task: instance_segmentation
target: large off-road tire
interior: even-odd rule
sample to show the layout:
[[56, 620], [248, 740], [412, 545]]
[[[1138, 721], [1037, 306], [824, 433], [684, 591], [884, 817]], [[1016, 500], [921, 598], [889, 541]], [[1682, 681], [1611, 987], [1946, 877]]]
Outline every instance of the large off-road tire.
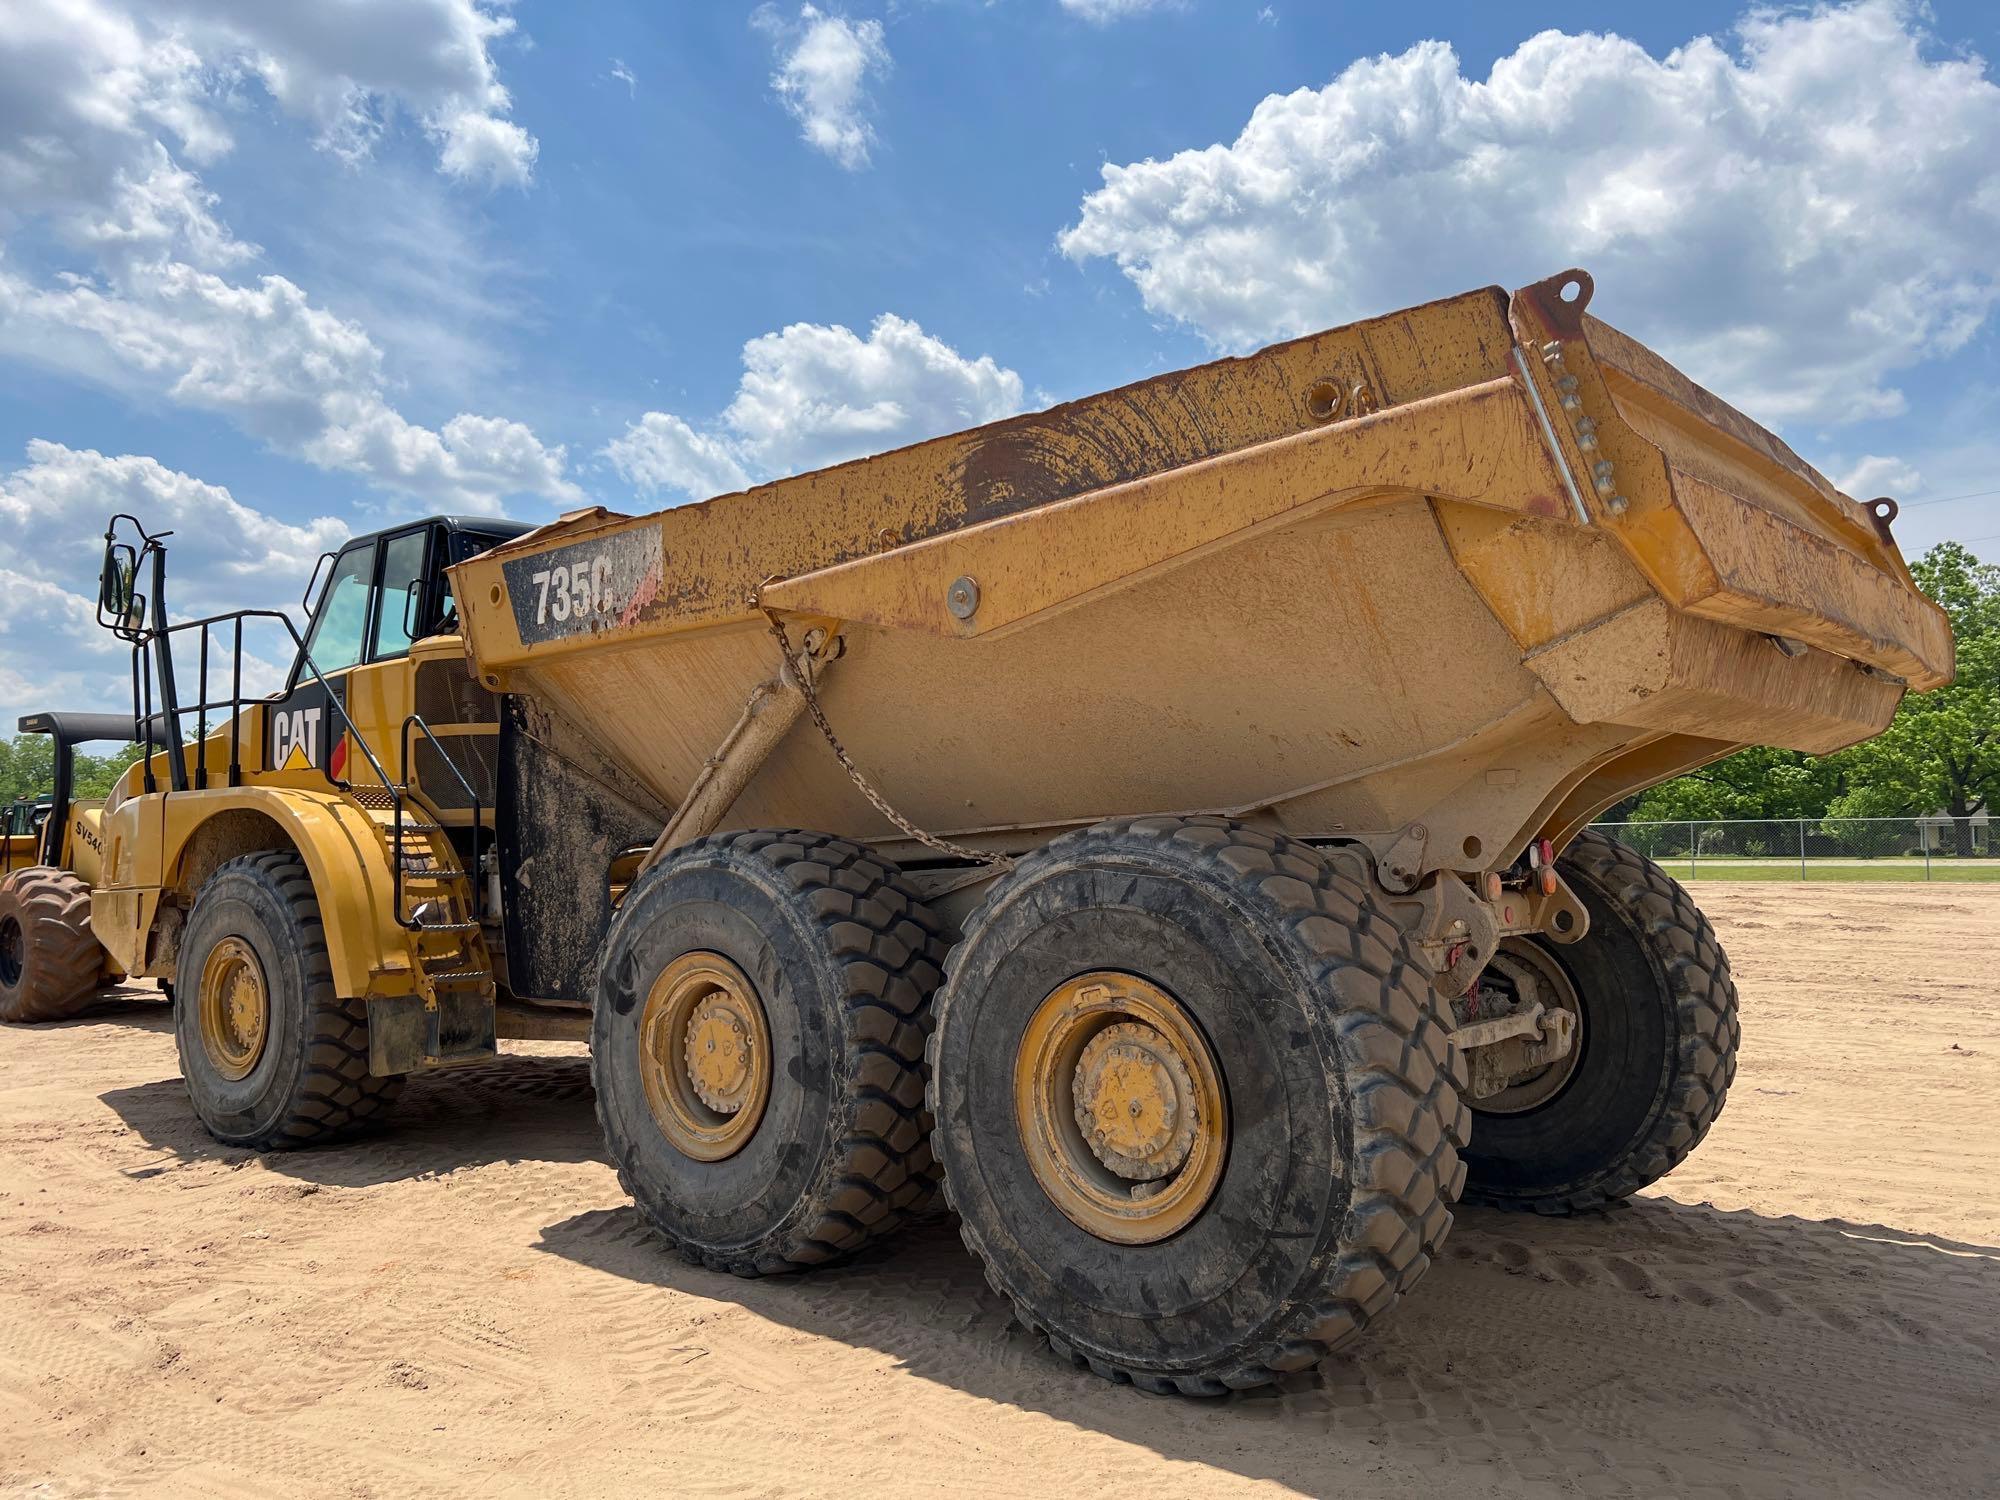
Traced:
[[[1464, 1066], [1436, 1017], [1428, 977], [1402, 932], [1366, 891], [1307, 846], [1221, 818], [1112, 820], [1050, 842], [999, 880], [950, 956], [931, 1049], [937, 1152], [965, 1241], [1024, 1325], [1045, 1332], [1054, 1351], [1105, 1376], [1163, 1393], [1218, 1394], [1309, 1367], [1352, 1340], [1419, 1280], [1447, 1233], [1462, 1176]], [[1193, 1143], [1138, 1160], [1191, 1115]], [[1151, 1136], [1133, 1147], [1120, 1132], [1126, 1112]], [[1113, 1089], [1105, 1062], [1128, 1069]]]
[[29, 866], [0, 879], [0, 1022], [37, 1022], [72, 1017], [90, 1003], [99, 989], [105, 956], [90, 928], [90, 889], [72, 873], [47, 866]]
[[221, 864], [202, 888], [184, 930], [177, 957], [174, 1002], [176, 1038], [182, 1072], [197, 1116], [212, 1136], [225, 1144], [265, 1149], [307, 1146], [351, 1132], [377, 1118], [399, 1095], [404, 1079], [370, 1075], [366, 1004], [337, 995], [319, 909], [309, 874], [296, 854], [264, 851]]
[[[852, 842], [814, 832], [757, 830], [702, 838], [672, 853], [628, 890], [604, 942], [593, 1020], [592, 1063], [600, 1122], [621, 1182], [650, 1224], [689, 1261], [746, 1276], [797, 1270], [841, 1258], [928, 1209], [937, 1193], [923, 1067], [932, 996], [942, 977], [943, 927], [893, 865]], [[742, 1057], [730, 1070], [703, 1075], [716, 1040]]]
[[1474, 1141], [1467, 1153], [1467, 1200], [1560, 1215], [1600, 1207], [1658, 1181], [1688, 1156], [1720, 1113], [1734, 1074], [1740, 1033], [1735, 985], [1715, 932], [1681, 885], [1646, 857], [1597, 833], [1580, 834], [1558, 863], [1589, 915], [1589, 932], [1570, 945], [1531, 939], [1561, 969], [1580, 1014], [1574, 1056], [1557, 1091], [1521, 1110], [1501, 1114], [1474, 1103]]

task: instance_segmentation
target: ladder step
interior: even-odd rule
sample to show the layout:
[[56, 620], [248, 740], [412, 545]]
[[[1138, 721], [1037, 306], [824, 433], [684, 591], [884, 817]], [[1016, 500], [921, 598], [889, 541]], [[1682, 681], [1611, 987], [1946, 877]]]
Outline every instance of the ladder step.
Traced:
[[432, 987], [443, 986], [460, 986], [490, 982], [494, 976], [489, 969], [469, 969], [426, 974]]
[[416, 923], [411, 930], [421, 933], [444, 933], [465, 932], [478, 930], [482, 924], [475, 921], [436, 923], [422, 922]]

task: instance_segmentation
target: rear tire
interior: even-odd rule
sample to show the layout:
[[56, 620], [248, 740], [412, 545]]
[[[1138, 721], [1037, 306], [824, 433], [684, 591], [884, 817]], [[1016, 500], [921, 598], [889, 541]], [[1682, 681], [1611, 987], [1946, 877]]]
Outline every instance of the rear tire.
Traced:
[[[922, 1064], [933, 993], [942, 978], [943, 927], [893, 865], [851, 842], [815, 832], [758, 830], [701, 838], [673, 852], [629, 889], [605, 940], [593, 1017], [592, 1064], [600, 1122], [622, 1184], [650, 1225], [691, 1262], [745, 1276], [793, 1271], [842, 1258], [929, 1209], [937, 1189]], [[734, 1052], [742, 1036], [744, 1063], [738, 1071], [697, 1076], [701, 1047]]]
[[337, 995], [317, 901], [304, 863], [293, 853], [265, 852], [234, 859], [217, 868], [198, 896], [178, 950], [174, 991], [175, 1032], [181, 1067], [197, 1117], [214, 1138], [228, 1145], [272, 1150], [305, 1146], [348, 1134], [375, 1120], [400, 1094], [404, 1078], [370, 1075], [366, 1002]]
[[[997, 883], [950, 957], [932, 1048], [937, 1151], [965, 1241], [1023, 1324], [1047, 1334], [1052, 1350], [1103, 1376], [1158, 1392], [1215, 1395], [1307, 1368], [1351, 1341], [1421, 1278], [1450, 1228], [1468, 1116], [1458, 1099], [1464, 1065], [1435, 1017], [1429, 979], [1403, 933], [1367, 892], [1306, 846], [1221, 818], [1111, 821], [1048, 843]], [[1080, 983], [1087, 1008], [1130, 993], [1136, 1024], [1122, 1010], [1085, 1012], [1068, 1044], [1042, 1042], [1045, 1015]], [[1111, 1054], [1138, 1086], [1126, 1095], [1106, 1091], [1094, 1058]], [[1157, 1147], [1192, 1112], [1198, 1148]], [[1193, 1082], [1210, 1068], [1220, 1079], [1222, 1128], [1210, 1117], [1212, 1095]], [[1133, 1230], [1110, 1214], [1141, 1215], [1178, 1196], [1175, 1210]], [[1047, 1108], [1039, 1092], [1068, 1075], [1074, 1090]], [[1198, 1144], [1213, 1140], [1224, 1165], [1212, 1180]], [[1165, 1039], [1175, 1056], [1154, 1070]], [[1060, 1123], [1074, 1109], [1078, 1134]]]
[[1583, 1212], [1626, 1197], [1665, 1176], [1691, 1153], [1720, 1113], [1733, 1077], [1740, 1034], [1735, 985], [1715, 932], [1681, 885], [1646, 857], [1597, 833], [1583, 833], [1568, 848], [1558, 866], [1589, 912], [1590, 930], [1574, 944], [1537, 943], [1565, 970], [1581, 1008], [1577, 1060], [1562, 1090], [1534, 1108], [1513, 1115], [1482, 1112], [1474, 1101], [1474, 1145], [1466, 1152], [1468, 1201], [1553, 1214]]
[[46, 866], [34, 866], [13, 872], [0, 881], [0, 1022], [36, 1022], [66, 1019], [82, 1011], [98, 995], [105, 954], [90, 930], [91, 905], [89, 888], [70, 872]]

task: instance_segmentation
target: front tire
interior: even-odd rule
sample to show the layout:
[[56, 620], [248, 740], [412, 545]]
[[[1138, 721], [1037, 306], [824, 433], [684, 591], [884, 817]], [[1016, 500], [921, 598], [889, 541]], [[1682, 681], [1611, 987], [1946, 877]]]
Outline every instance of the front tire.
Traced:
[[210, 1134], [223, 1144], [264, 1149], [301, 1147], [349, 1133], [374, 1120], [400, 1094], [403, 1078], [371, 1076], [365, 1001], [337, 996], [317, 901], [304, 863], [293, 853], [268, 852], [239, 857], [220, 866], [202, 888], [185, 929], [177, 957], [174, 1002], [176, 1040], [183, 1074], [196, 1114]]
[[13, 872], [0, 881], [0, 1021], [19, 1023], [65, 1019], [77, 1014], [96, 997], [103, 971], [104, 952], [92, 934], [90, 891], [74, 874], [53, 867], [33, 866]]
[[629, 889], [605, 940], [593, 1017], [592, 1062], [599, 1117], [620, 1181], [654, 1229], [691, 1262], [745, 1276], [792, 1271], [842, 1258], [929, 1208], [937, 1187], [922, 1069], [932, 995], [941, 978], [942, 926], [892, 865], [852, 842], [811, 832], [762, 830], [698, 839], [671, 854]]
[[1467, 1151], [1467, 1200], [1558, 1215], [1589, 1210], [1629, 1196], [1663, 1177], [1689, 1155], [1719, 1115], [1734, 1076], [1740, 1032], [1736, 991], [1725, 955], [1710, 925], [1680, 884], [1649, 859], [1600, 834], [1585, 832], [1565, 852], [1558, 866], [1590, 915], [1589, 931], [1570, 945], [1525, 939], [1539, 945], [1538, 957], [1561, 967], [1580, 1010], [1576, 1057], [1559, 1091], [1525, 1109], [1503, 1113], [1482, 1110], [1475, 1100], [1473, 1147]]
[[1464, 1065], [1435, 1017], [1428, 977], [1402, 932], [1367, 892], [1306, 846], [1221, 818], [1157, 818], [1108, 822], [1048, 843], [997, 883], [950, 958], [932, 1049], [937, 1151], [965, 1241], [1024, 1325], [1045, 1332], [1054, 1351], [1107, 1377], [1155, 1391], [1210, 1395], [1263, 1384], [1342, 1348], [1416, 1283], [1445, 1237], [1462, 1175]]

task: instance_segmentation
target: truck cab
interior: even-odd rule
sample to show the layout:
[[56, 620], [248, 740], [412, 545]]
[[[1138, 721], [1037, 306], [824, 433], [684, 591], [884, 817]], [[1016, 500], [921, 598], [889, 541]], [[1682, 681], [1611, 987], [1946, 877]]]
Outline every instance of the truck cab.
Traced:
[[[306, 587], [304, 624], [273, 608], [175, 621], [164, 606], [166, 538], [121, 515], [107, 533], [98, 619], [133, 648], [134, 724], [145, 752], [114, 788], [100, 816], [101, 866], [89, 877], [90, 929], [116, 971], [173, 984], [185, 1074], [223, 1092], [250, 1083], [292, 1113], [243, 1125], [242, 1139], [338, 1129], [356, 1109], [380, 1103], [403, 1072], [493, 1055], [497, 977], [486, 953], [479, 868], [491, 842], [497, 716], [492, 697], [468, 676], [447, 569], [532, 528], [494, 517], [433, 516], [358, 536], [322, 557]], [[276, 1055], [299, 1041], [276, 1032], [305, 1015], [353, 1040], [353, 1062]], [[271, 907], [259, 939], [209, 940], [203, 916], [245, 899]], [[293, 659], [274, 692], [255, 684], [260, 644], [246, 629], [283, 632]], [[210, 1098], [202, 1115], [229, 1138], [229, 1106]]]
[[416, 707], [408, 664], [419, 643], [457, 635], [458, 613], [446, 569], [533, 529], [526, 524], [487, 517], [439, 516], [359, 536], [321, 558], [303, 596], [310, 620], [284, 686], [263, 712], [262, 769], [275, 772], [319, 769], [341, 779], [352, 747], [334, 728], [328, 693], [342, 695], [362, 735], [373, 745]]

